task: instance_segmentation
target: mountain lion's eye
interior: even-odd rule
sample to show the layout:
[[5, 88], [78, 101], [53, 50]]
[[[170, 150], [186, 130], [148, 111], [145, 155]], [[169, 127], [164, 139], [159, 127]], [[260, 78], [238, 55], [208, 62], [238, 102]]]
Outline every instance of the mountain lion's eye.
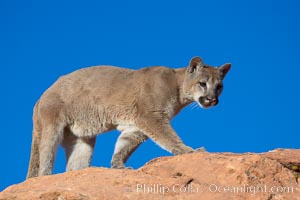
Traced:
[[205, 82], [201, 82], [199, 83], [201, 87], [206, 87], [206, 83]]
[[222, 89], [222, 85], [218, 85], [217, 87], [217, 91], [218, 90]]

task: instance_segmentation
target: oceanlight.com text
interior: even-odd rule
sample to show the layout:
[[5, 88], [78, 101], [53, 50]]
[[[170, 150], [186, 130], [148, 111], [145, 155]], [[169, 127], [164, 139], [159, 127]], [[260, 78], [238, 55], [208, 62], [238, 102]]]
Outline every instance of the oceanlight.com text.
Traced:
[[266, 185], [257, 185], [251, 186], [247, 184], [245, 184], [241, 186], [223, 186], [215, 184], [204, 184], [203, 188], [203, 192], [207, 191], [213, 193], [223, 193], [221, 192], [228, 193], [249, 193], [254, 195], [258, 193], [293, 193], [294, 191], [294, 187], [286, 186], [269, 186], [269, 187]]

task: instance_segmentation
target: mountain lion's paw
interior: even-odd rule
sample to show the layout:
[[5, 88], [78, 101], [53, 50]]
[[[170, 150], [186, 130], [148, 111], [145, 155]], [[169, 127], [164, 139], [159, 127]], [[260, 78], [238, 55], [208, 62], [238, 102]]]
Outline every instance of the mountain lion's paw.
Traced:
[[207, 152], [205, 148], [204, 147], [200, 147], [200, 148], [195, 149], [195, 152]]

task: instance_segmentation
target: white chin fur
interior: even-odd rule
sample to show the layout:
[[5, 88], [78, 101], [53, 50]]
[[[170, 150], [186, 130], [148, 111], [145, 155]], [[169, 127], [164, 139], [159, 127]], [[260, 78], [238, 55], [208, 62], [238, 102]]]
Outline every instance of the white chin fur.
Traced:
[[195, 95], [193, 98], [196, 103], [197, 101], [197, 103], [201, 108], [205, 108], [204, 107], [199, 101], [200, 96], [196, 97]]

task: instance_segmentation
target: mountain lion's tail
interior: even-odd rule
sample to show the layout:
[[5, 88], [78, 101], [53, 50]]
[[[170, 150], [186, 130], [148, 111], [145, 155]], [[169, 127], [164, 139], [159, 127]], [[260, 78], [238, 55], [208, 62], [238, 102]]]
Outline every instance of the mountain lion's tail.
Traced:
[[38, 119], [37, 106], [38, 108], [39, 101], [38, 101], [35, 106], [34, 109], [33, 120], [34, 124], [32, 136], [32, 141], [31, 150], [30, 161], [27, 174], [27, 179], [32, 177], [36, 177], [38, 176], [39, 168], [39, 149], [41, 137], [41, 126]]

